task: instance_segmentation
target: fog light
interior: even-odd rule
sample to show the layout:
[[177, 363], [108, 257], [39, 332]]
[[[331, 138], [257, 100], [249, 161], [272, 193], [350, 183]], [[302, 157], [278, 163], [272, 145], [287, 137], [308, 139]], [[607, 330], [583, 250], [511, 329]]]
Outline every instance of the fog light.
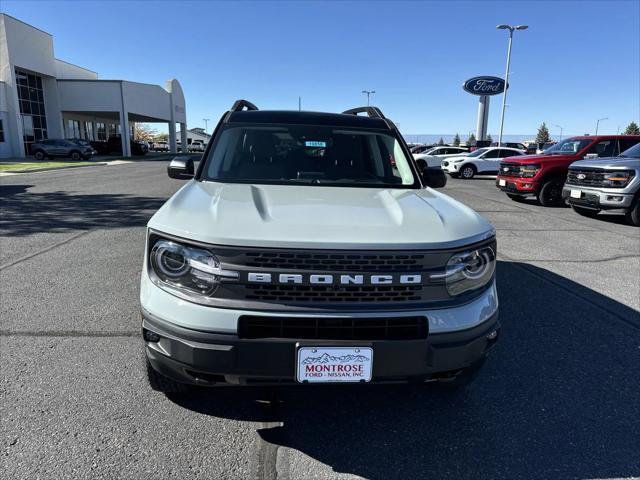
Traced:
[[498, 336], [498, 330], [494, 330], [486, 336], [487, 340], [491, 341], [495, 340]]
[[621, 196], [607, 196], [607, 200], [610, 201], [622, 201], [623, 199], [623, 197]]
[[146, 329], [144, 329], [143, 332], [144, 339], [148, 342], [156, 343], [160, 341], [160, 336], [156, 333]]

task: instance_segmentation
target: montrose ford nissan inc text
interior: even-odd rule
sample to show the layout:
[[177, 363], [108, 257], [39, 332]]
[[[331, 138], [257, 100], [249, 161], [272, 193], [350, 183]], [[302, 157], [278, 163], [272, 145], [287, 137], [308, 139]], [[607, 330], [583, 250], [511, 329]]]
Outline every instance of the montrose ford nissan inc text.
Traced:
[[413, 159], [396, 126], [375, 107], [356, 108], [340, 114], [260, 110], [249, 102], [240, 99], [220, 120], [196, 170], [190, 157], [176, 157], [167, 168], [170, 177], [189, 181], [149, 220], [140, 294], [143, 334], [146, 351], [148, 380], [153, 388], [167, 392], [186, 391], [189, 385], [349, 382], [433, 382], [454, 387], [473, 380], [499, 336], [498, 305], [495, 282], [496, 244], [494, 227], [472, 210], [436, 190], [447, 182], [442, 170]]

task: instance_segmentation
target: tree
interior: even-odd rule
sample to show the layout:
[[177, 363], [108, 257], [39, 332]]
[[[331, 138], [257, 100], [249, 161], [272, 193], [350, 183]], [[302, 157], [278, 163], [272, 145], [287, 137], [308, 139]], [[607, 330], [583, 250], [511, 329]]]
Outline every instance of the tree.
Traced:
[[468, 146], [472, 146], [476, 142], [476, 138], [474, 134], [472, 132], [469, 136], [468, 140], [466, 141], [466, 145]]
[[444, 145], [444, 142], [442, 137], [441, 136], [437, 144], [437, 145], [442, 146], [440, 145]]
[[550, 141], [550, 134], [545, 122], [543, 122], [540, 126], [537, 133], [536, 139], [536, 143], [541, 144], [542, 144], [546, 143]]
[[158, 135], [158, 131], [147, 124], [141, 123], [134, 123], [134, 139], [139, 140], [146, 140], [144, 141], [152, 140]]
[[493, 142], [492, 138], [490, 134], [487, 134], [486, 141], [487, 141], [491, 143]]
[[456, 133], [456, 134], [453, 141], [453, 146], [459, 146], [461, 142], [460, 138], [458, 133]]
[[168, 141], [169, 137], [168, 133], [160, 133], [155, 136], [153, 140], [156, 141]]
[[624, 135], [640, 135], [640, 129], [638, 125], [633, 121], [625, 128]]

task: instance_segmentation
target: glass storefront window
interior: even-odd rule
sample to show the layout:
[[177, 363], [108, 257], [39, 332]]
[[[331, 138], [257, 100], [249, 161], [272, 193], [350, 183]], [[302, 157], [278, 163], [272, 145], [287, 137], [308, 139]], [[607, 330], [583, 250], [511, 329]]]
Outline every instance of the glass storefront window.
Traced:
[[42, 80], [40, 76], [17, 69], [15, 71], [17, 87], [16, 86], [22, 120], [23, 132], [23, 140], [26, 154], [30, 154], [30, 147], [33, 142], [47, 138], [47, 127]]

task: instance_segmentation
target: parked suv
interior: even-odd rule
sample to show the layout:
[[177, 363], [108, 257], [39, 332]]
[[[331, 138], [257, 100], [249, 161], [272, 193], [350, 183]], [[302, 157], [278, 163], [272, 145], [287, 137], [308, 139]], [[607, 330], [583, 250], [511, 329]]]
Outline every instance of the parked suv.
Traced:
[[205, 143], [201, 140], [193, 140], [191, 144], [188, 145], [188, 151], [191, 152], [204, 152], [205, 148]]
[[498, 173], [500, 162], [506, 158], [522, 156], [523, 152], [517, 149], [502, 147], [485, 147], [476, 150], [469, 154], [448, 156], [442, 160], [442, 169], [453, 178], [460, 177], [464, 179], [471, 179], [477, 174], [485, 175]]
[[591, 160], [584, 160], [573, 163], [569, 168], [566, 182], [562, 192], [563, 199], [578, 213], [583, 216], [594, 217], [602, 210], [615, 211], [625, 214], [630, 224], [640, 227], [640, 142], [617, 157]]
[[80, 145], [71, 141], [63, 139], [48, 139], [33, 143], [31, 146], [31, 151], [36, 160], [44, 160], [45, 158], [64, 157], [69, 157], [74, 160], [87, 159], [91, 158], [94, 152], [93, 148], [89, 145]]
[[187, 385], [413, 381], [463, 385], [476, 375], [499, 335], [498, 304], [495, 284], [496, 248], [495, 229], [474, 211], [434, 189], [447, 183], [442, 170], [414, 161], [397, 127], [375, 107], [356, 108], [340, 114], [281, 111], [259, 111], [252, 103], [240, 99], [221, 119], [209, 149], [195, 170], [191, 157], [176, 157], [168, 166], [169, 177], [190, 180], [149, 220], [140, 292], [143, 337], [146, 347], [148, 380], [153, 388], [163, 391], [184, 391]]
[[640, 142], [640, 136], [624, 135], [617, 136], [586, 136], [572, 137], [557, 143], [539, 155], [529, 155], [510, 159], [500, 164], [500, 171], [496, 181], [496, 186], [503, 191], [513, 200], [519, 201], [528, 196], [535, 195], [542, 206], [560, 206], [565, 204], [562, 198], [562, 189], [565, 182], [569, 165], [586, 157], [612, 157]]

